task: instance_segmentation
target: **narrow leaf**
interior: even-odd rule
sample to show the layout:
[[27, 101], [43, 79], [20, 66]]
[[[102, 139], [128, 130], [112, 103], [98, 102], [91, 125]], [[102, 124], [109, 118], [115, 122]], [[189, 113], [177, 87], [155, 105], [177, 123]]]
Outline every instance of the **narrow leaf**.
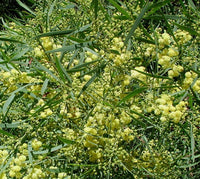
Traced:
[[72, 144], [77, 143], [75, 141], [63, 138], [59, 136], [56, 137], [62, 142], [68, 144]]
[[1, 129], [0, 128], [0, 133], [4, 135], [6, 135], [10, 137], [16, 137], [16, 136], [5, 131]]
[[73, 51], [79, 48], [88, 46], [92, 44], [92, 41], [88, 41], [83, 43], [78, 44], [68, 45], [69, 46], [64, 46], [61, 48], [56, 49], [45, 52], [47, 53], [62, 52], [66, 52]]
[[50, 152], [53, 152], [57, 150], [61, 149], [67, 145], [65, 144], [63, 145], [59, 145], [55, 147], [48, 149], [40, 151], [33, 151], [33, 154], [36, 155], [46, 154]]
[[17, 128], [24, 123], [20, 122], [15, 122], [13, 123], [0, 123], [0, 128]]
[[192, 35], [195, 35], [200, 36], [200, 33], [199, 33], [192, 29], [187, 26], [184, 26], [177, 23], [174, 23], [179, 29], [184, 30], [188, 32]]
[[32, 151], [32, 144], [31, 143], [33, 142], [29, 141], [28, 144], [28, 156], [30, 164], [33, 164], [33, 160]]
[[45, 80], [41, 89], [41, 95], [44, 95], [44, 93], [46, 90], [48, 85], [49, 79], [45, 79]]
[[78, 65], [77, 65], [74, 67], [68, 70], [70, 71], [75, 69], [79, 69], [84, 67], [88, 67], [88, 65], [92, 64], [98, 61], [101, 61], [99, 60], [96, 60], [89, 62]]
[[21, 87], [17, 87], [19, 88], [11, 93], [14, 94], [20, 91], [22, 91], [27, 87], [33, 85], [33, 83], [30, 83]]
[[195, 159], [194, 156], [195, 143], [193, 133], [193, 129], [191, 124], [190, 131], [191, 145], [191, 151], [192, 157], [193, 163]]
[[61, 78], [65, 83], [66, 79], [71, 85], [72, 81], [70, 77], [66, 71], [58, 58], [56, 56], [55, 60], [56, 58], [56, 66], [59, 74]]
[[36, 38], [46, 37], [60, 35], [64, 35], [71, 34], [71, 33], [75, 31], [73, 30], [66, 30], [64, 31], [55, 31], [44, 33], [40, 35], [36, 36]]
[[199, 10], [197, 9], [193, 1], [192, 0], [188, 0], [189, 5], [190, 5], [195, 12], [200, 16]]
[[200, 162], [198, 160], [198, 162], [186, 165], [184, 165], [177, 168], [189, 168], [194, 167], [194, 166], [199, 164]]
[[29, 12], [33, 15], [36, 16], [36, 15], [27, 5], [23, 3], [19, 0], [16, 0], [19, 5]]
[[91, 7], [95, 8], [94, 9], [95, 19], [97, 19], [98, 13], [98, 0], [92, 0], [91, 5]]
[[15, 56], [11, 58], [11, 62], [12, 60], [16, 60], [20, 58], [26, 53], [29, 51], [29, 48], [25, 48], [21, 50], [21, 48], [19, 52], [20, 53], [15, 54]]
[[139, 116], [143, 119], [148, 123], [157, 128], [158, 128], [160, 127], [156, 126], [152, 120], [152, 119], [149, 118], [142, 114], [132, 110], [130, 110], [130, 112], [135, 114]]
[[0, 37], [0, 41], [4, 41], [13, 42], [20, 43], [24, 44], [25, 43], [17, 40], [16, 40], [8, 38]]
[[144, 42], [150, 44], [155, 44], [155, 42], [151, 40], [146, 39], [144, 38], [139, 37], [135, 38], [135, 39], [141, 42]]
[[9, 108], [15, 97], [15, 95], [13, 92], [11, 95], [4, 104], [3, 109], [3, 114], [5, 115]]
[[150, 4], [149, 1], [141, 11], [136, 20], [135, 21], [135, 22], [132, 27], [127, 37], [126, 38], [125, 43], [129, 42], [128, 41], [134, 33], [142, 19], [146, 11], [148, 11], [148, 10], [150, 6]]
[[133, 97], [147, 89], [147, 87], [140, 87], [142, 88], [138, 88], [133, 91], [126, 96], [119, 102], [118, 103], [116, 106], [118, 106], [129, 99]]
[[130, 17], [128, 13], [115, 1], [113, 0], [107, 0], [116, 8], [117, 8], [119, 12], [120, 12], [128, 18], [130, 19]]
[[96, 74], [91, 77], [93, 78], [90, 78], [90, 79], [83, 87], [78, 96], [78, 99], [80, 97], [83, 92], [87, 89], [92, 82], [96, 79], [97, 75]]
[[[184, 16], [178, 15], [174, 15], [164, 14], [165, 18], [168, 19], [180, 20], [181, 18], [181, 20], [186, 19], [184, 20], [188, 19]], [[145, 16], [144, 19], [154, 19], [159, 20], [163, 18], [163, 15], [155, 14], [150, 16]]]
[[99, 7], [101, 11], [102, 11], [105, 16], [106, 20], [109, 20], [107, 21], [111, 22], [111, 20], [110, 16], [106, 10], [105, 10], [104, 6], [100, 3], [99, 2]]
[[69, 46], [64, 46], [60, 48], [48, 51], [45, 53], [49, 53], [60, 52], [67, 52], [76, 50], [76, 45], [67, 45]]
[[134, 69], [134, 70], [147, 76], [153, 77], [156, 78], [167, 79], [171, 80], [172, 79], [166, 76], [157, 75], [148, 73]]
[[51, 76], [58, 81], [60, 81], [58, 77], [53, 74], [53, 72], [52, 72], [41, 64], [37, 61], [35, 60], [39, 66], [39, 68], [35, 68], [36, 70], [40, 70], [41, 71], [42, 70], [49, 74]]
[[148, 8], [152, 10], [146, 15], [149, 16], [153, 14], [162, 7], [170, 2], [172, 0], [166, 0], [166, 1], [154, 3]]

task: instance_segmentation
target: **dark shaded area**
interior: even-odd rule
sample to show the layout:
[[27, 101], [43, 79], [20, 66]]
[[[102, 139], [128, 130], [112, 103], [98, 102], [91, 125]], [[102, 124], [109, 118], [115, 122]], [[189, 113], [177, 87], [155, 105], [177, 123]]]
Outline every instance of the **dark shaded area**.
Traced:
[[[0, 19], [0, 29], [2, 29], [2, 19], [1, 21], [2, 17], [4, 21], [7, 20], [9, 21], [10, 20], [14, 18], [14, 19], [18, 18], [19, 19], [23, 22], [26, 18], [28, 18], [32, 17], [23, 7], [19, 5], [19, 3], [15, 0], [1, 0], [0, 3]], [[31, 9], [34, 9], [36, 4], [36, 1], [32, 0], [21, 0], [22, 4], [23, 3]]]

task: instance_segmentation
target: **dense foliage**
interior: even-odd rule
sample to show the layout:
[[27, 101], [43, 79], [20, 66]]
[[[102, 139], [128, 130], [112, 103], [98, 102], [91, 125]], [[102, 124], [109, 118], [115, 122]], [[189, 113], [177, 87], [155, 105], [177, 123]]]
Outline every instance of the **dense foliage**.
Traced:
[[[34, 8], [37, 4], [37, 1], [31, 0], [1, 0], [0, 3], [0, 12], [1, 12], [0, 16], [1, 20], [2, 18], [7, 20], [11, 20], [13, 18], [22, 18], [17, 20], [24, 21], [22, 20], [32, 16], [33, 18], [33, 14], [27, 13], [27, 11], [30, 12], [30, 8]], [[0, 21], [0, 29], [2, 29], [2, 21]], [[26, 4], [23, 3], [25, 2]]]
[[33, 179], [50, 178], [156, 178], [200, 178], [200, 70], [199, 39], [200, 35], [199, 24], [200, 13], [198, 1], [186, 0], [173, 1], [168, 0], [152, 1], [124, 0], [45, 0], [38, 1], [33, 10], [20, 1], [21, 6], [27, 11], [21, 20], [4, 18], [2, 21], [4, 30], [0, 32], [0, 172], [0, 179], [13, 178]]

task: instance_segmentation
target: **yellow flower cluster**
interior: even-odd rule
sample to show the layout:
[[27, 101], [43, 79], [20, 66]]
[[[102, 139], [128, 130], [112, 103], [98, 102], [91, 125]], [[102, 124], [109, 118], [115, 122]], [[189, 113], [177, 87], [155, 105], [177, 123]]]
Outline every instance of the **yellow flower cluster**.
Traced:
[[41, 169], [41, 168], [36, 166], [36, 167], [28, 169], [28, 175], [25, 176], [21, 179], [36, 179], [45, 178], [45, 174]]
[[6, 150], [0, 150], [0, 165], [2, 165], [5, 161], [8, 155], [8, 151]]
[[[43, 46], [40, 46], [40, 45], [34, 48], [34, 52], [35, 56], [41, 59], [41, 58], [45, 58], [45, 54], [44, 50], [47, 51], [63, 47], [60, 45], [55, 44], [53, 39], [49, 37], [42, 37], [41, 40], [41, 45]], [[61, 53], [59, 52], [57, 52], [57, 56], [59, 57]]]
[[147, 46], [149, 47], [146, 48], [145, 55], [146, 57], [150, 57], [150, 55], [153, 59], [156, 55], [156, 52], [155, 45], [151, 44]]
[[165, 47], [166, 46], [170, 45], [171, 42], [171, 38], [169, 34], [165, 32], [165, 33], [162, 34], [158, 41], [159, 42], [159, 46], [161, 49]]
[[139, 67], [135, 67], [135, 70], [131, 70], [131, 77], [137, 80], [137, 79], [143, 82], [146, 82], [147, 76], [146, 75], [141, 73], [141, 72], [145, 72], [145, 67], [141, 66]]
[[115, 51], [117, 51], [115, 52], [120, 54], [117, 54], [113, 53], [109, 54], [108, 58], [113, 61], [115, 66], [121, 66], [127, 63], [128, 63], [129, 60], [131, 56], [131, 52], [127, 51], [125, 51], [124, 46], [124, 41], [123, 43], [122, 38], [114, 38], [112, 42], [112, 46], [111, 49]]
[[148, 168], [149, 172], [154, 173], [156, 177], [160, 178], [163, 175], [161, 174], [168, 173], [170, 170], [170, 165], [172, 164], [173, 160], [171, 154], [167, 151], [165, 150], [164, 152], [162, 149], [159, 151], [158, 151], [154, 149], [154, 145], [151, 143], [158, 141], [156, 140], [152, 140], [147, 144], [149, 144], [149, 148], [145, 148], [143, 152], [142, 152], [139, 160], [137, 160], [138, 169], [139, 168]]
[[45, 118], [52, 115], [53, 113], [51, 109], [49, 108], [47, 109], [46, 109], [42, 112], [40, 113], [40, 117], [43, 118]]
[[15, 69], [11, 69], [11, 71], [2, 71], [0, 72], [0, 76], [5, 87], [6, 85], [7, 89], [7, 93], [8, 93], [12, 92], [18, 88], [17, 85], [18, 84], [28, 83], [32, 83], [39, 82], [39, 80], [34, 78], [30, 76], [29, 77], [27, 72], [20, 72]]
[[[113, 145], [117, 148], [112, 150], [117, 150], [118, 147], [117, 143], [115, 143], [119, 140], [128, 142], [128, 143], [134, 140], [136, 134], [133, 128], [128, 127], [126, 126], [130, 124], [131, 120], [130, 116], [124, 111], [122, 111], [120, 115], [118, 117], [114, 115], [111, 113], [106, 115], [105, 112], [111, 110], [109, 107], [106, 109], [100, 104], [98, 104], [94, 110], [95, 113], [94, 116], [90, 116], [84, 128], [84, 146], [88, 148], [88, 153], [90, 160], [90, 161], [94, 162], [96, 161], [100, 162], [104, 162], [103, 158], [107, 155], [108, 155], [106, 151], [110, 151], [110, 145], [107, 144], [109, 144]], [[110, 138], [104, 137], [110, 134]], [[104, 150], [101, 150], [103, 146]]]
[[179, 73], [184, 71], [182, 70], [184, 70], [182, 66], [173, 64], [172, 67], [172, 69], [168, 71], [168, 75], [170, 79], [171, 78], [177, 77], [181, 74]]
[[35, 151], [40, 150], [38, 149], [42, 146], [42, 142], [37, 140], [38, 139], [34, 139], [31, 144], [34, 151], [35, 149]]
[[181, 30], [177, 30], [175, 33], [175, 37], [177, 38], [179, 43], [181, 44], [185, 44], [186, 43], [192, 39], [192, 37], [189, 33], [189, 32]]
[[200, 93], [200, 78], [198, 78], [198, 75], [194, 72], [189, 71], [185, 73], [185, 78], [183, 82], [183, 88], [186, 89], [187, 89], [191, 86], [193, 90], [197, 92], [198, 93]]
[[182, 101], [180, 102], [175, 106], [173, 104], [173, 100], [171, 96], [164, 94], [162, 94], [160, 98], [156, 99], [156, 106], [154, 106], [155, 110], [154, 113], [157, 115], [161, 115], [160, 120], [163, 122], [173, 121], [175, 123], [179, 123], [181, 119], [184, 115], [187, 109], [186, 106], [187, 106], [187, 102]]
[[22, 168], [26, 166], [25, 160], [26, 162], [26, 156], [24, 155], [19, 155], [15, 158], [14, 158], [10, 165], [10, 167], [9, 176], [13, 178], [15, 177], [18, 178], [22, 178], [22, 176], [23, 176], [21, 172]]
[[0, 172], [0, 178], [3, 179], [7, 179], [7, 177], [5, 173], [6, 172], [2, 172], [1, 174]]

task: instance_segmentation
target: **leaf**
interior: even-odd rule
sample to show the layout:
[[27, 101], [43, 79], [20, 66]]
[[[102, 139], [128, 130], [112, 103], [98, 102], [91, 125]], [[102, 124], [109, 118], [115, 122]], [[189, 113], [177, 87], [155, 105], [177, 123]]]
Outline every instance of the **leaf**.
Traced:
[[19, 49], [21, 50], [16, 54], [15, 55], [15, 56], [11, 58], [11, 62], [12, 60], [16, 60], [20, 58], [26, 53], [29, 51], [29, 47], [23, 49]]
[[96, 79], [97, 75], [98, 74], [95, 74], [91, 77], [93, 78], [89, 78], [91, 79], [84, 85], [77, 98], [79, 98], [83, 92], [87, 89], [92, 82]]
[[74, 42], [81, 43], [88, 42], [82, 39], [80, 39], [73, 37], [69, 36], [69, 37], [66, 38], [69, 39], [73, 41]]
[[147, 87], [140, 87], [142, 88], [138, 88], [133, 91], [126, 96], [119, 102], [118, 102], [116, 106], [118, 106], [129, 99], [133, 97], [147, 89]]
[[125, 16], [118, 15], [116, 16], [113, 16], [115, 19], [124, 20], [130, 19]]
[[36, 155], [46, 154], [50, 152], [54, 152], [60, 149], [61, 149], [67, 145], [65, 143], [64, 145], [60, 145], [53, 147], [52, 148], [40, 151], [33, 151], [33, 154]]
[[[61, 98], [60, 100], [56, 98], [61, 95], [61, 92], [58, 93], [46, 102], [45, 104], [35, 111], [36, 112], [32, 114], [32, 117], [37, 115], [37, 114], [42, 111], [47, 107], [45, 106], [52, 107], [56, 105], [62, 101], [62, 100]], [[37, 125], [38, 128], [41, 126]], [[41, 122], [42, 124], [42, 121]]]
[[88, 24], [80, 28], [78, 28], [80, 29], [75, 32], [82, 32], [88, 29], [92, 24]]
[[1, 129], [0, 128], [0, 133], [4, 135], [6, 135], [10, 137], [16, 137], [16, 136], [5, 131]]
[[87, 167], [91, 167], [98, 166], [98, 164], [86, 164], [72, 163], [67, 164], [70, 166], [74, 166]]
[[51, 76], [58, 81], [60, 81], [60, 79], [56, 76], [52, 73], [54, 72], [52, 72], [44, 66], [37, 61], [35, 59], [36, 62], [39, 66], [39, 68], [35, 68], [35, 69], [40, 71], [41, 70], [45, 71], [47, 73]]
[[16, 0], [19, 5], [29, 12], [33, 15], [36, 16], [36, 15], [27, 5], [23, 3], [19, 0]]
[[[66, 6], [64, 7], [59, 7], [59, 9], [64, 10], [66, 10], [71, 9], [76, 7], [76, 5], [75, 4], [71, 4], [65, 3]], [[67, 4], [68, 4], [68, 5], [67, 6]]]
[[199, 10], [198, 10], [192, 0], [188, 0], [189, 5], [190, 5], [195, 12], [200, 16]]
[[75, 31], [73, 30], [66, 30], [64, 31], [55, 31], [44, 33], [40, 35], [36, 36], [36, 38], [46, 37], [60, 35], [72, 34], [71, 33]]
[[143, 38], [139, 37], [136, 37], [135, 39], [141, 42], [144, 42], [150, 44], [155, 44], [155, 42], [154, 41]]
[[5, 115], [7, 112], [9, 108], [15, 97], [15, 95], [13, 92], [9, 98], [8, 98], [4, 104], [3, 109], [3, 114]]
[[48, 20], [49, 18], [52, 13], [57, 0], [54, 0], [51, 4], [51, 5], [48, 12]]
[[[134, 119], [134, 121], [136, 121], [140, 126], [141, 124], [141, 126], [146, 128], [147, 124], [142, 121], [139, 119], [137, 119], [132, 115], [128, 113], [127, 113], [130, 117]], [[138, 114], [137, 113], [137, 115], [138, 115]]]
[[32, 85], [34, 84], [30, 83], [25, 85], [21, 87], [20, 87], [16, 90], [11, 93], [12, 94], [14, 94], [20, 91], [22, 91], [27, 87]]
[[41, 89], [41, 95], [44, 95], [44, 93], [48, 85], [49, 79], [45, 79], [45, 80]]
[[186, 165], [180, 166], [177, 168], [189, 168], [194, 167], [194, 166], [199, 164], [200, 162], [197, 162], [195, 163], [190, 164]]
[[82, 71], [86, 69], [87, 68], [82, 67], [84, 68], [80, 68], [70, 69], [66, 71], [69, 73], [70, 73]]
[[60, 52], [66, 52], [73, 51], [77, 49], [76, 45], [73, 44], [73, 45], [64, 46], [60, 48], [48, 51], [45, 53], [49, 53]]
[[195, 160], [194, 156], [195, 142], [193, 133], [193, 129], [191, 124], [190, 131], [191, 145], [191, 151], [193, 163]]
[[153, 14], [163, 6], [169, 3], [171, 0], [166, 0], [166, 1], [154, 3], [148, 8], [152, 10], [147, 14], [147, 17]]
[[56, 56], [55, 60], [56, 58], [56, 65], [58, 72], [64, 83], [65, 83], [66, 79], [71, 85], [72, 81], [70, 77], [66, 71], [58, 58]]
[[174, 23], [179, 29], [184, 30], [188, 32], [192, 35], [200, 36], [200, 33], [199, 33], [192, 29], [187, 26], [184, 26], [177, 23]]
[[62, 142], [66, 144], [72, 144], [77, 143], [75, 141], [63, 138], [59, 136], [56, 137]]
[[[186, 21], [187, 18], [185, 16], [175, 15], [164, 14], [164, 15], [166, 19], [181, 20], [185, 19]], [[163, 15], [161, 15], [157, 14], [159, 15], [155, 14], [157, 15], [145, 16], [144, 19], [155, 19], [159, 20], [163, 18]]]
[[134, 70], [147, 76], [153, 77], [156, 78], [166, 79], [173, 80], [170, 78], [165, 76], [157, 75], [152, 74], [141, 71], [140, 71], [136, 69], [134, 69]]
[[30, 140], [28, 143], [28, 156], [30, 164], [33, 164], [33, 160], [32, 151], [32, 142]]
[[91, 5], [91, 7], [95, 8], [94, 9], [95, 19], [97, 19], [98, 13], [98, 0], [92, 0]]
[[76, 69], [79, 69], [84, 67], [88, 67], [88, 65], [92, 64], [98, 61], [101, 61], [99, 60], [93, 60], [93, 61], [85, 63], [78, 65], [77, 65], [74, 67], [68, 70], [69, 71], [71, 71], [72, 69], [72, 71]]
[[0, 123], [0, 128], [17, 128], [22, 124], [24, 123], [20, 122], [15, 122], [13, 123]]
[[160, 129], [160, 127], [155, 125], [152, 120], [152, 119], [149, 118], [142, 114], [132, 110], [130, 110], [130, 112], [135, 114], [139, 116], [145, 120], [146, 122], [159, 129]]
[[8, 167], [9, 165], [10, 167], [10, 163], [13, 162], [13, 154], [11, 154], [10, 157], [4, 165], [2, 164], [1, 163], [0, 174], [2, 174]]
[[127, 12], [115, 1], [113, 0], [108, 0], [114, 7], [118, 9], [119, 13], [120, 12], [128, 18], [130, 19], [131, 18]]
[[107, 21], [111, 22], [111, 20], [110, 16], [101, 3], [99, 3], [99, 7], [105, 16], [106, 20], [109, 20]]
[[61, 48], [56, 49], [45, 52], [47, 53], [62, 52], [67, 52], [76, 50], [76, 49], [88, 46], [92, 44], [92, 41], [86, 41], [86, 42], [78, 44], [68, 45], [69, 46], [64, 46]]
[[50, 150], [50, 152], [54, 152], [61, 149], [67, 145], [57, 145], [59, 146], [52, 147]]
[[4, 41], [13, 42], [20, 43], [24, 44], [25, 43], [17, 40], [16, 40], [8, 38], [0, 37], [0, 41]]
[[82, 32], [88, 29], [92, 24], [88, 24], [86, 25], [81, 27], [77, 30], [72, 33], [72, 34], [76, 34], [77, 33]]
[[136, 18], [135, 22], [132, 27], [128, 35], [125, 40], [125, 43], [129, 42], [128, 41], [134, 33], [136, 29], [141, 21], [146, 11], [148, 11], [148, 10], [150, 6], [150, 4], [149, 1], [141, 11], [137, 18]]

